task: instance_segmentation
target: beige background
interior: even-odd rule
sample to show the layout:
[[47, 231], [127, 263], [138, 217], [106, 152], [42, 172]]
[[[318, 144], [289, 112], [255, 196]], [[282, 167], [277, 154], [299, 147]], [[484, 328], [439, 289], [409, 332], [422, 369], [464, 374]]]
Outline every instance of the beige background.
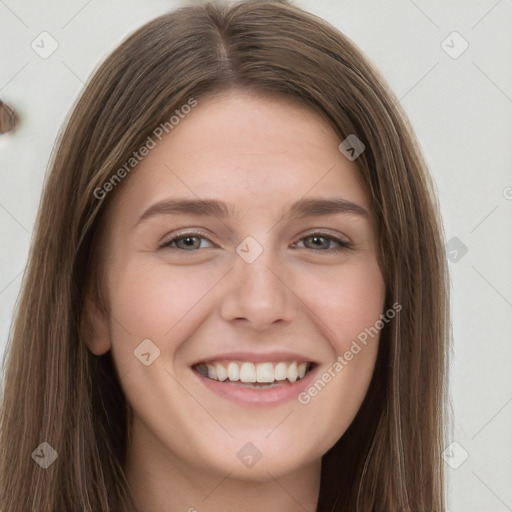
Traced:
[[[452, 387], [454, 419], [452, 440], [457, 443], [447, 450], [450, 512], [512, 512], [512, 376], [512, 338], [510, 325], [512, 317], [512, 122], [512, 0], [453, 1], [401, 0], [388, 1], [302, 0], [295, 3], [327, 19], [351, 38], [382, 71], [410, 116], [437, 185], [444, 220], [453, 291], [454, 358], [452, 368]], [[0, 351], [4, 353], [12, 313], [19, 289], [48, 160], [58, 129], [91, 72], [124, 37], [146, 21], [177, 6], [177, 2], [158, 0], [66, 1], [0, 0], [0, 98], [18, 110], [23, 122], [17, 132], [0, 138]], [[41, 38], [46, 38], [44, 48], [51, 49], [52, 38], [59, 47], [44, 59], [30, 45], [42, 47]]]

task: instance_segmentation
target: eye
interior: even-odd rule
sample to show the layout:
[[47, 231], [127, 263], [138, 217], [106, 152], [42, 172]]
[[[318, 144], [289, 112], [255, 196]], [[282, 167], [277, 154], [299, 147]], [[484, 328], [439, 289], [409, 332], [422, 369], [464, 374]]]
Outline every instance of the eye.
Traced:
[[160, 248], [166, 248], [182, 250], [189, 251], [193, 251], [205, 247], [200, 247], [201, 242], [197, 243], [198, 240], [206, 240], [211, 243], [211, 241], [199, 233], [191, 232], [181, 234], [175, 237], [161, 245]]
[[[311, 241], [313, 246], [314, 247], [308, 247], [322, 252], [331, 253], [336, 253], [341, 252], [347, 250], [353, 249], [353, 245], [335, 236], [325, 233], [317, 232], [319, 233], [312, 233], [303, 238], [299, 241]], [[337, 246], [329, 248], [331, 243], [337, 244]], [[298, 244], [294, 244], [295, 247]]]
[[[312, 241], [312, 247], [305, 247], [318, 251], [329, 253], [337, 253], [354, 248], [351, 244], [335, 236], [325, 233], [312, 233], [307, 236], [300, 239], [300, 241]], [[174, 237], [160, 246], [163, 249], [179, 250], [191, 252], [206, 248], [201, 246], [201, 240], [205, 240], [213, 246], [212, 242], [201, 234], [196, 232], [190, 232], [188, 233], [182, 233]], [[292, 247], [297, 247], [296, 242]], [[334, 243], [334, 248], [330, 245]]]

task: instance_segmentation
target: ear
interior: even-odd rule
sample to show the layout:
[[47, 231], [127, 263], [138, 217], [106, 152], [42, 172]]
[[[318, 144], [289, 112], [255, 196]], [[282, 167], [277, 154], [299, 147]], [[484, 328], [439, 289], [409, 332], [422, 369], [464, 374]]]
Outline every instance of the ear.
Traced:
[[85, 298], [80, 323], [80, 332], [89, 350], [96, 355], [104, 355], [111, 347], [111, 342], [108, 315], [100, 305], [88, 293]]

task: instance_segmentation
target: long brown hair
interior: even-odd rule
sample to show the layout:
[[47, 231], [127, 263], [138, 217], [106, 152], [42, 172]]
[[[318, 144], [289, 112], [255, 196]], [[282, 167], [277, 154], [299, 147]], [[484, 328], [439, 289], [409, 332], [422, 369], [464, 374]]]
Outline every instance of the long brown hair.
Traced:
[[[354, 133], [367, 147], [357, 161], [378, 222], [379, 263], [386, 283], [386, 310], [397, 302], [403, 309], [383, 328], [376, 367], [366, 398], [349, 429], [323, 458], [321, 488], [317, 511], [365, 511], [444, 512], [444, 475], [442, 459], [447, 413], [447, 363], [449, 351], [449, 282], [443, 246], [443, 231], [435, 190], [410, 125], [395, 96], [365, 55], [346, 37], [323, 20], [284, 1], [259, 1], [184, 7], [149, 22], [125, 40], [94, 73], [77, 102], [56, 143], [34, 233], [31, 251], [7, 347], [0, 427], [0, 507], [3, 512], [36, 511], [135, 511], [123, 469], [128, 439], [127, 405], [110, 354], [95, 356], [86, 347], [81, 318], [88, 289], [100, 306], [96, 241], [106, 209], [129, 177], [99, 199], [98, 191], [164, 121], [192, 98], [199, 102], [210, 94], [235, 87], [296, 99], [323, 115], [342, 140]], [[35, 459], [49, 457], [53, 448], [59, 457], [44, 470]]]

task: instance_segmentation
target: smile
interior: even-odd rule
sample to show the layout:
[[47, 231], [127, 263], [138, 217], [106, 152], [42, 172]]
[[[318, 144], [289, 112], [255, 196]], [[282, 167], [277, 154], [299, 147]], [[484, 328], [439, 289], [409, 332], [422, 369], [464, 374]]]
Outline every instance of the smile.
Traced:
[[293, 361], [269, 362], [256, 363], [244, 361], [210, 361], [194, 365], [194, 369], [205, 377], [212, 380], [241, 385], [254, 388], [266, 388], [290, 383], [292, 384], [301, 379], [313, 368], [314, 363]]

